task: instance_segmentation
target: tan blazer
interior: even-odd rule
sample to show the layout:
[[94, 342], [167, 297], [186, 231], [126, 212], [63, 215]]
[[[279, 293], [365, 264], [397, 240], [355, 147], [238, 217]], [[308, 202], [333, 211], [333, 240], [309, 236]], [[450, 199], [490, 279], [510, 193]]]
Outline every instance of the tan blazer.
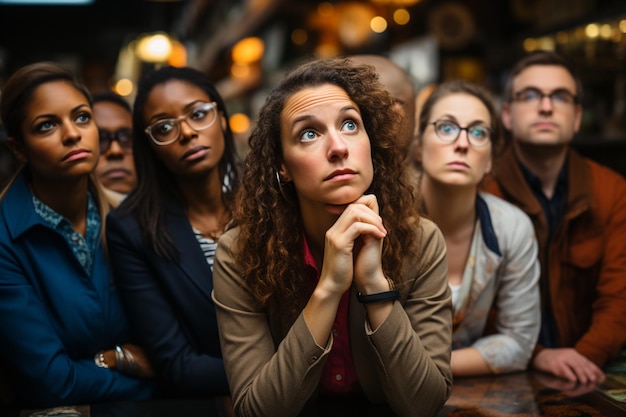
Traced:
[[[433, 222], [421, 218], [420, 236], [417, 240], [420, 248], [419, 255], [405, 258], [403, 277], [395, 280], [402, 295], [385, 322], [373, 333], [366, 320], [365, 309], [356, 299], [354, 287], [351, 295], [349, 315], [351, 347], [359, 382], [367, 398], [374, 404], [387, 403], [398, 416], [435, 416], [449, 396], [452, 382], [450, 364], [452, 321], [451, 294], [448, 286], [446, 252], [443, 236]], [[241, 270], [233, 256], [239, 231], [235, 227], [220, 238], [215, 260], [213, 297], [216, 307], [222, 351], [236, 416], [277, 416], [286, 417], [298, 415], [308, 402], [314, 402], [317, 388], [326, 358], [333, 344], [332, 335], [327, 346], [321, 347], [316, 344], [301, 313], [286, 334], [277, 334], [280, 326], [255, 300], [241, 278]]]

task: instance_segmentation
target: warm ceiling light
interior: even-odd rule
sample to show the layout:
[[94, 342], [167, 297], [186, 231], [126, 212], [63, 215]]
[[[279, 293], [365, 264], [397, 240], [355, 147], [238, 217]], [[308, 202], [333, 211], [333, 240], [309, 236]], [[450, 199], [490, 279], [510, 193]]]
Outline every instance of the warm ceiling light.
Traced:
[[538, 49], [544, 50], [547, 51], [554, 51], [555, 49], [555, 43], [553, 38], [549, 36], [545, 36], [538, 39]]
[[113, 90], [119, 95], [124, 96], [128, 96], [133, 92], [134, 88], [133, 82], [131, 80], [127, 79], [119, 79], [115, 84]]
[[264, 51], [264, 43], [259, 37], [249, 37], [243, 39], [236, 43], [232, 50], [232, 58], [235, 63], [242, 64], [251, 64], [259, 61], [263, 57]]
[[387, 22], [384, 18], [380, 16], [377, 16], [370, 20], [370, 26], [371, 30], [377, 33], [380, 33], [384, 32], [387, 28]]
[[585, 35], [589, 38], [596, 38], [599, 36], [600, 30], [598, 24], [593, 23], [589, 24], [585, 27]]
[[410, 19], [410, 14], [406, 9], [402, 8], [396, 10], [393, 14], [393, 18], [395, 22], [399, 25], [405, 25], [409, 23]]
[[171, 52], [168, 59], [168, 64], [175, 67], [183, 67], [187, 65], [187, 52], [185, 46], [180, 42], [172, 39], [172, 47]]
[[158, 63], [167, 61], [170, 55], [172, 49], [172, 45], [169, 36], [163, 33], [156, 33], [156, 34], [144, 36], [138, 40], [136, 52], [140, 59], [146, 62]]
[[612, 28], [610, 24], [604, 24], [600, 26], [600, 32], [599, 30], [600, 37], [602, 37], [604, 39], [609, 39], [611, 36], [612, 32]]
[[538, 41], [532, 38], [528, 38], [523, 41], [523, 47], [526, 52], [530, 52], [535, 51], [538, 47]]
[[375, 10], [371, 5], [364, 3], [348, 2], [343, 4], [338, 10], [340, 18], [337, 27], [339, 39], [343, 45], [349, 48], [359, 48], [369, 43], [372, 37], [372, 33], [371, 24], [367, 24], [377, 15]]
[[230, 128], [233, 133], [238, 134], [245, 133], [250, 127], [250, 118], [246, 115], [242, 113], [236, 113], [231, 115], [229, 121]]

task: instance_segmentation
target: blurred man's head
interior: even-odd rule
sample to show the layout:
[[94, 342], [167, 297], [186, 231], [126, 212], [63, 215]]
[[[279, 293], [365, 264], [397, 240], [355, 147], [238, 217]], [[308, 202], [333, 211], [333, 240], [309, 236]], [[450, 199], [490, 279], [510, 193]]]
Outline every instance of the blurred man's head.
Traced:
[[352, 62], [361, 65], [365, 64], [373, 66], [376, 70], [379, 76], [379, 80], [386, 88], [396, 102], [395, 109], [402, 117], [402, 123], [400, 135], [398, 143], [406, 150], [414, 137], [415, 123], [415, 93], [414, 86], [408, 73], [398, 65], [386, 57], [378, 55], [355, 55], [349, 57]]
[[130, 105], [121, 97], [113, 93], [100, 93], [93, 96], [93, 109], [95, 121], [100, 133], [100, 157], [96, 169], [96, 174], [103, 185], [109, 189], [126, 195], [136, 186], [136, 177], [132, 151], [132, 113]]
[[503, 95], [505, 99], [502, 111], [502, 120], [506, 129], [510, 131], [513, 139], [519, 146], [549, 146], [562, 148], [571, 142], [573, 137], [580, 127], [582, 116], [581, 98], [582, 94], [582, 87], [574, 72], [573, 68], [563, 57], [553, 52], [541, 51], [525, 56], [513, 67]]

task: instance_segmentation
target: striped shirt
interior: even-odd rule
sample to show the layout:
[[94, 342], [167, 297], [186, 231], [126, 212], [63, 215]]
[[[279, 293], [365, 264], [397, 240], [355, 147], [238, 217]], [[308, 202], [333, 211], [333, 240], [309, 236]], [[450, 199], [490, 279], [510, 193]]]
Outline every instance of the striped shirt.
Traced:
[[215, 254], [217, 246], [217, 242], [211, 239], [204, 237], [201, 232], [200, 232], [194, 228], [193, 230], [197, 240], [204, 255], [212, 271], [213, 271], [213, 267]]

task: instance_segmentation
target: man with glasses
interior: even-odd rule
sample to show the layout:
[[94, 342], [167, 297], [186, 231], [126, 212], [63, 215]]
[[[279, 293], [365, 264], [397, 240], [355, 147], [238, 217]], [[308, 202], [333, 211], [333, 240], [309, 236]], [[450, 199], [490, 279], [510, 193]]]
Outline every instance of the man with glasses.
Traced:
[[132, 113], [130, 105], [122, 97], [109, 92], [94, 94], [93, 99], [93, 106], [94, 118], [100, 134], [100, 156], [95, 172], [101, 183], [109, 190], [124, 195], [133, 190], [136, 184], [136, 177], [132, 151]]
[[485, 184], [487, 190], [519, 206], [532, 219], [539, 245], [539, 256], [541, 267], [542, 327], [532, 362], [534, 368], [558, 376], [574, 383], [593, 385], [604, 380], [603, 365], [617, 356], [626, 339], [626, 181], [618, 174], [577, 154], [569, 145], [580, 126], [582, 115], [582, 89], [572, 67], [557, 53], [543, 51], [523, 57], [513, 68], [504, 92], [502, 119], [504, 126], [511, 134], [511, 144], [494, 166], [491, 177]]

